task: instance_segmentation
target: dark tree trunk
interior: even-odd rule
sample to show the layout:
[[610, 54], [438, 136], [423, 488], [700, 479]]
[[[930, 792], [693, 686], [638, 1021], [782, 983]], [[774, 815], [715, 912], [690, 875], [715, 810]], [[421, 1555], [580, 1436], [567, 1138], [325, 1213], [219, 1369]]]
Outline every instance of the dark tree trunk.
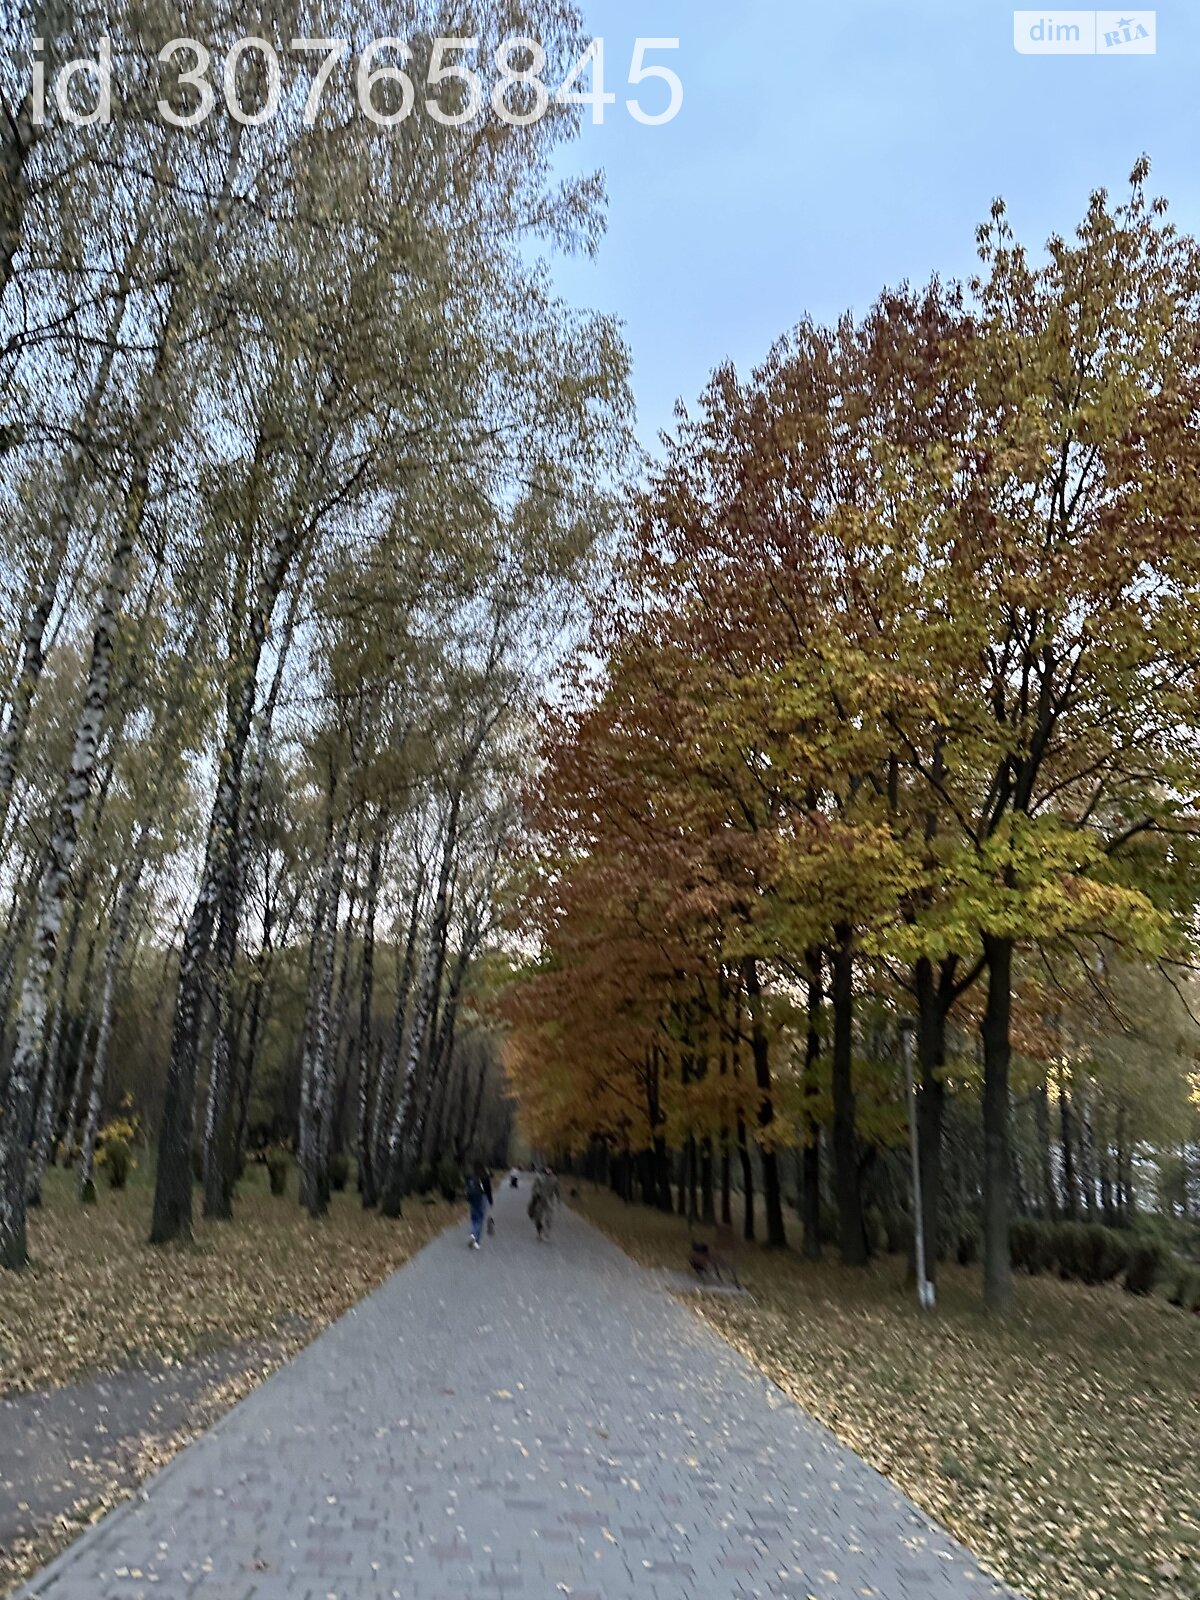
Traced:
[[60, 795], [49, 820], [47, 861], [37, 892], [37, 907], [16, 1016], [16, 1035], [6, 1092], [5, 1118], [0, 1124], [0, 1266], [18, 1270], [27, 1264], [27, 1182], [29, 1146], [34, 1129], [36, 1080], [44, 1052], [49, 981], [57, 953], [63, 912], [79, 842], [81, 824], [91, 790], [112, 681], [120, 619], [131, 581], [135, 553], [149, 491], [149, 466], [144, 457], [138, 462], [114, 538], [94, 617], [91, 653], [83, 702], [76, 721], [73, 745]]
[[751, 1041], [756, 1083], [760, 1096], [758, 1123], [762, 1136], [758, 1141], [763, 1177], [763, 1206], [767, 1233], [766, 1244], [771, 1248], [786, 1247], [786, 1234], [783, 1215], [782, 1194], [777, 1155], [770, 1140], [774, 1116], [768, 1040], [762, 1016], [762, 1000], [756, 959], [747, 957], [742, 968], [751, 1013]]
[[399, 1061], [404, 1042], [406, 1021], [416, 962], [416, 949], [424, 881], [424, 867], [419, 872], [411, 906], [404, 953], [399, 975], [393, 1015], [380, 1061], [371, 1125], [372, 1174], [376, 1192], [381, 1185], [386, 1161], [385, 1132], [394, 1110], [394, 1094]]
[[366, 903], [362, 940], [362, 963], [357, 1070], [357, 1105], [356, 1150], [359, 1189], [363, 1206], [368, 1208], [376, 1204], [377, 1192], [373, 1166], [370, 1129], [373, 996], [374, 974], [375, 928], [384, 839], [387, 829], [387, 815], [382, 810], [375, 822], [368, 868]]
[[853, 988], [853, 931], [844, 924], [835, 930], [837, 942], [831, 951], [833, 1030], [832, 1075], [834, 1172], [839, 1216], [839, 1246], [844, 1265], [865, 1266], [869, 1258], [859, 1176], [859, 1149], [852, 1067]]
[[223, 886], [215, 950], [215, 997], [209, 1090], [204, 1149], [204, 1214], [207, 1219], [226, 1220], [232, 1219], [236, 1153], [236, 1127], [233, 1103], [233, 1069], [236, 1058], [236, 1028], [230, 991], [237, 951], [240, 880], [236, 858], [232, 861]]
[[[75, 894], [65, 949], [57, 965], [57, 994], [54, 1017], [46, 1050], [41, 1080], [36, 1098], [35, 1133], [27, 1187], [27, 1203], [32, 1209], [42, 1205], [42, 1184], [46, 1165], [50, 1159], [58, 1123], [63, 1061], [63, 1021], [69, 998], [70, 980], [81, 926], [83, 906], [86, 893], [85, 887]], [[87, 994], [86, 974], [81, 993]]]
[[197, 1067], [204, 1012], [204, 978], [219, 901], [232, 863], [240, 803], [240, 773], [252, 719], [253, 682], [246, 682], [237, 712], [228, 730], [220, 766], [199, 890], [186, 926], [180, 952], [176, 1004], [160, 1134], [150, 1243], [159, 1244], [190, 1237], [192, 1226], [192, 1144], [194, 1125]]
[[[820, 1127], [813, 1114], [806, 1111], [804, 1127], [805, 1140], [801, 1154], [800, 1196], [803, 1236], [803, 1255], [810, 1261], [821, 1260], [822, 1250], [820, 1218]], [[807, 1029], [804, 1074], [804, 1098], [810, 1102], [819, 1095], [819, 1071], [821, 1014], [823, 1001], [822, 958], [820, 950], [807, 951]]]
[[1089, 1220], [1094, 1221], [1097, 1215], [1097, 1187], [1094, 1157], [1094, 1135], [1092, 1111], [1086, 1089], [1081, 1087], [1078, 1123], [1079, 1135], [1079, 1173], [1083, 1208]]
[[1077, 1220], [1079, 1212], [1072, 1111], [1065, 1084], [1060, 1080], [1058, 1093], [1064, 1200], [1063, 1213], [1066, 1219], [1072, 1221]]
[[664, 1137], [660, 1134], [654, 1138], [654, 1165], [656, 1198], [655, 1203], [660, 1211], [670, 1212], [672, 1208], [668, 1151]]
[[936, 983], [932, 963], [923, 957], [913, 970], [918, 1013], [917, 1044], [918, 1059], [917, 1114], [922, 1196], [922, 1218], [926, 1273], [929, 1281], [935, 1282], [942, 1244], [941, 1207], [943, 1180], [943, 1154], [946, 1093], [942, 1077], [945, 1055], [946, 1005]]
[[[415, 1153], [412, 1149], [413, 1120], [419, 1108], [418, 1096], [428, 1070], [433, 1043], [432, 1030], [441, 988], [445, 961], [449, 914], [449, 891], [456, 855], [459, 818], [464, 789], [458, 786], [453, 793], [447, 819], [428, 940], [408, 1046], [403, 1080], [397, 1097], [388, 1140], [386, 1166], [380, 1177], [380, 1206], [383, 1216], [399, 1217], [407, 1182], [407, 1166]], [[458, 1145], [461, 1160], [461, 1127]]]
[[638, 1180], [641, 1186], [642, 1204], [651, 1208], [656, 1202], [653, 1151], [641, 1151], [638, 1158]]
[[1010, 1204], [1011, 1170], [1009, 1120], [1010, 1036], [1013, 940], [985, 934], [983, 942], [988, 969], [987, 1001], [981, 1029], [984, 1057], [983, 1118], [984, 1151], [984, 1220], [983, 1271], [985, 1304], [990, 1311], [1003, 1314], [1012, 1309], [1013, 1293], [1010, 1247]]
[[743, 1235], [746, 1241], [753, 1242], [755, 1238], [754, 1193], [753, 1168], [748, 1143], [745, 1122], [739, 1114], [737, 1126], [737, 1135], [742, 1177], [744, 1218], [743, 1223]]
[[705, 1136], [701, 1149], [701, 1219], [704, 1224], [713, 1225], [716, 1221], [714, 1190], [714, 1169], [712, 1136]]

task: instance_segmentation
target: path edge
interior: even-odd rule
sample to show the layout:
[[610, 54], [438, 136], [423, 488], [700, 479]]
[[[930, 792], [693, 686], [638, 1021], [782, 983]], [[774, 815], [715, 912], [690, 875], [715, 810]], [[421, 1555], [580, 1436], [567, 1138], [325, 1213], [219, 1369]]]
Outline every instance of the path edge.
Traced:
[[7, 1600], [46, 1600], [58, 1581], [89, 1547], [94, 1538], [120, 1525], [156, 1487], [166, 1481], [187, 1455], [218, 1435], [244, 1407], [248, 1405], [278, 1377], [317, 1345], [321, 1339], [392, 1283], [396, 1277], [441, 1239], [460, 1219], [451, 1216], [444, 1228], [433, 1234], [421, 1247], [333, 1321], [324, 1325], [290, 1357], [279, 1365], [266, 1379], [256, 1384], [232, 1406], [133, 1489], [122, 1502], [83, 1529], [66, 1547], [7, 1596]]

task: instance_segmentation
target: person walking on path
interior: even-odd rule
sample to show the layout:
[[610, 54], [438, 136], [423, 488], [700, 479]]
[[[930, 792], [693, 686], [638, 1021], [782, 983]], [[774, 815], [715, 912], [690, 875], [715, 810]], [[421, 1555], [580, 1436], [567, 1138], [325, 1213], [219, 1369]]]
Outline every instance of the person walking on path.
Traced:
[[466, 1183], [466, 1195], [470, 1212], [470, 1229], [469, 1248], [480, 1249], [480, 1239], [488, 1207], [490, 1186], [486, 1170], [481, 1161], [476, 1161], [472, 1172]]
[[559, 1197], [558, 1179], [548, 1167], [543, 1166], [538, 1171], [534, 1180], [529, 1210], [529, 1215], [535, 1224], [539, 1240], [549, 1240], [552, 1220], [553, 1206]]

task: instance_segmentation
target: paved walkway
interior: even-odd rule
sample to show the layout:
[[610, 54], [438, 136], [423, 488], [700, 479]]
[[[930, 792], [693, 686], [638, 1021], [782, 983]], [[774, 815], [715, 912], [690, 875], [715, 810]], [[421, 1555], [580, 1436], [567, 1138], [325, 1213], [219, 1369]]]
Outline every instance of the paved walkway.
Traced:
[[497, 1237], [470, 1253], [462, 1229], [444, 1235], [232, 1412], [130, 1502], [92, 1530], [21, 1593], [30, 1600], [452, 1600], [735, 1600], [757, 1596], [791, 1600], [978, 1600], [1003, 1593], [964, 1552], [591, 1227], [560, 1211], [551, 1244], [536, 1243], [519, 1193], [499, 1194]]
[[[164, 1366], [139, 1365], [58, 1388], [0, 1398], [0, 1552], [22, 1540], [35, 1540], [63, 1517], [85, 1525], [84, 1508], [112, 1500], [138, 1482], [146, 1450], [162, 1450], [178, 1431], [197, 1432], [204, 1417], [218, 1417], [229, 1405], [223, 1394], [231, 1383], [284, 1358], [288, 1343], [278, 1337], [246, 1342]], [[306, 1330], [296, 1318], [295, 1339]]]

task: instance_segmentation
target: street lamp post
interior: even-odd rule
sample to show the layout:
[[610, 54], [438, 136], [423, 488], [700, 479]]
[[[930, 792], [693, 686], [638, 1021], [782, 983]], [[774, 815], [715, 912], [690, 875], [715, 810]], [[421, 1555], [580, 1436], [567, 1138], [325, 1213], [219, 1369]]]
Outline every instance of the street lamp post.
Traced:
[[900, 1024], [900, 1042], [905, 1071], [910, 1135], [916, 1271], [919, 1304], [924, 1309], [932, 1309], [936, 1302], [936, 1290], [926, 1271], [926, 1247], [921, 1183], [919, 1139], [913, 1065], [913, 1038], [915, 1026], [911, 1018], [903, 1018]]

